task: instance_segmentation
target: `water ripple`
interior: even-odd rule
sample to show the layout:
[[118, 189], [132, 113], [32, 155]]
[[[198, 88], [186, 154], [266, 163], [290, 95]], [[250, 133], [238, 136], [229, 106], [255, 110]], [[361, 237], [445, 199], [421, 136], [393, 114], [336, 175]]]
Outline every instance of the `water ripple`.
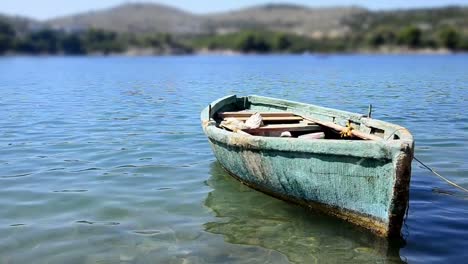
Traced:
[[0, 191], [0, 262], [23, 263], [155, 263], [400, 263], [404, 260], [413, 263], [463, 263], [468, 257], [464, 250], [468, 245], [468, 198], [417, 165], [413, 165], [410, 207], [404, 232], [408, 234], [405, 245], [389, 245], [362, 230], [335, 219], [315, 214], [254, 191], [231, 179], [216, 162], [200, 126], [199, 113], [213, 99], [230, 94], [258, 94], [301, 101], [365, 114], [369, 103], [374, 104], [374, 117], [407, 126], [416, 137], [416, 156], [448, 178], [468, 188], [467, 138], [468, 80], [468, 59], [466, 55], [444, 56], [362, 56], [308, 55], [304, 56], [258, 56], [220, 57], [216, 56], [137, 58], [0, 58], [0, 162], [2, 187]]

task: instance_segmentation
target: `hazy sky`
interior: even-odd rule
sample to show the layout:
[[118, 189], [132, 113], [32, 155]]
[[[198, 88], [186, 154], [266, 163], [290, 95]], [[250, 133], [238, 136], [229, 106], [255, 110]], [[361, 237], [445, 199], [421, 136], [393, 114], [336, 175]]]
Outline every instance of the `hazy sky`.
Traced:
[[222, 11], [260, 4], [269, 3], [292, 3], [306, 5], [314, 7], [319, 6], [356, 5], [373, 9], [413, 8], [414, 7], [428, 7], [450, 5], [468, 5], [468, 0], [314, 0], [273, 0], [269, 1], [261, 0], [144, 0], [140, 1], [126, 0], [0, 0], [0, 13], [13, 14], [21, 15], [41, 19], [45, 19], [68, 14], [109, 7], [124, 3], [135, 2], [155, 2], [173, 6], [196, 13], [205, 13]]

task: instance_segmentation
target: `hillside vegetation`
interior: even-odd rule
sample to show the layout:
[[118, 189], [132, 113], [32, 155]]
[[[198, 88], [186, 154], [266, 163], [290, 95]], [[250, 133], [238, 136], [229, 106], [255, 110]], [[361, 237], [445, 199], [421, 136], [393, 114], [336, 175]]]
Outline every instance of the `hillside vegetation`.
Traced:
[[294, 5], [263, 5], [230, 12], [205, 15], [195, 15], [167, 6], [152, 4], [128, 4], [105, 10], [91, 12], [39, 22], [25, 18], [0, 15], [0, 53], [49, 54], [109, 54], [118, 53], [141, 54], [186, 54], [198, 51], [224, 51], [228, 50], [246, 53], [356, 52], [393, 52], [425, 50], [468, 51], [468, 7], [453, 7], [372, 12], [358, 7], [312, 8]]

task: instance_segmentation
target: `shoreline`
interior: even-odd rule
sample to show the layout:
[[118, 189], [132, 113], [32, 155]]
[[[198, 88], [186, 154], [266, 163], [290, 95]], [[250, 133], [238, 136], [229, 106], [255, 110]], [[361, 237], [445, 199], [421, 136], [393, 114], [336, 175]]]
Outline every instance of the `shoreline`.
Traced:
[[398, 48], [400, 49], [370, 50], [365, 49], [352, 51], [326, 52], [305, 52], [301, 53], [285, 52], [270, 52], [266, 53], [252, 52], [241, 52], [233, 50], [208, 50], [204, 49], [186, 53], [180, 52], [166, 52], [160, 53], [154, 52], [148, 52], [148, 50], [143, 50], [139, 51], [134, 49], [119, 53], [111, 53], [107, 54], [101, 53], [77, 54], [37, 54], [11, 53], [1, 54], [0, 58], [11, 57], [154, 57], [177, 56], [224, 56], [228, 57], [233, 56], [309, 56], [322, 56], [345, 55], [423, 55], [459, 55], [468, 54], [468, 51], [454, 51], [446, 49], [406, 49]]

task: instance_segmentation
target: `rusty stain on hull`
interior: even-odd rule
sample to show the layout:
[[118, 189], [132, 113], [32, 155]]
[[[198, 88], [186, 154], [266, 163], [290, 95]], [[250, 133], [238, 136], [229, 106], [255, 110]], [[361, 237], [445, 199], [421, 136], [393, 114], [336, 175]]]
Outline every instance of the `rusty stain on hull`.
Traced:
[[377, 235], [380, 236], [387, 236], [388, 231], [385, 223], [383, 223], [377, 219], [376, 219], [371, 216], [365, 216], [355, 212], [341, 208], [335, 207], [328, 205], [312, 201], [307, 201], [293, 197], [285, 195], [280, 194], [272, 191], [259, 185], [245, 181], [240, 177], [233, 173], [223, 166], [224, 169], [234, 178], [243, 184], [251, 188], [269, 195], [287, 202], [291, 202], [311, 210], [320, 212], [329, 215], [334, 216], [346, 221], [367, 229], [369, 229]]
[[395, 168], [396, 166], [395, 174], [397, 175], [395, 184], [393, 192], [394, 194], [392, 202], [392, 207], [389, 214], [389, 232], [392, 232], [387, 236], [395, 237], [400, 235], [400, 231], [402, 227], [404, 218], [407, 208], [409, 200], [409, 188], [411, 177], [411, 165], [414, 153], [413, 152], [414, 146], [402, 145], [402, 152], [397, 158]]

